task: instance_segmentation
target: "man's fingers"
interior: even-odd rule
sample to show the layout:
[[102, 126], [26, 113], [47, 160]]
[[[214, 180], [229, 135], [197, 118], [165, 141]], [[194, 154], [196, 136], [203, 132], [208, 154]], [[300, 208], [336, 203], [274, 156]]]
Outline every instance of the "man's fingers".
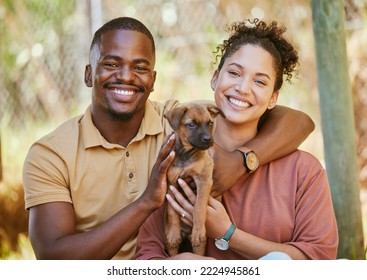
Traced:
[[175, 156], [175, 152], [173, 151], [172, 150], [166, 158], [165, 158], [161, 164], [160, 169], [160, 173], [162, 174], [166, 174], [167, 172], [169, 167], [173, 161]]
[[166, 176], [165, 175], [167, 172], [169, 167], [173, 161], [175, 156], [175, 152], [172, 150], [175, 140], [175, 136], [173, 133], [162, 146], [162, 147], [159, 153], [155, 166], [156, 170], [160, 173], [159, 174]]
[[162, 146], [157, 159], [157, 162], [162, 162], [168, 157], [170, 152], [172, 149], [175, 142], [175, 134], [171, 134], [168, 138], [167, 140]]

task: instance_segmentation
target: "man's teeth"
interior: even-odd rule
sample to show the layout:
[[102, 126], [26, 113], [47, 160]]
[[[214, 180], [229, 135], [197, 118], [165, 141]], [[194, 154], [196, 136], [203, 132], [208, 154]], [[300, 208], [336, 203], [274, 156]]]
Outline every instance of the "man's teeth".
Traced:
[[132, 91], [127, 91], [115, 89], [112, 90], [112, 91], [117, 94], [120, 95], [126, 95], [124, 96], [132, 95], [136, 92]]
[[241, 101], [237, 99], [230, 97], [229, 100], [231, 103], [239, 107], [246, 108], [246, 107], [250, 107], [250, 104], [247, 102]]

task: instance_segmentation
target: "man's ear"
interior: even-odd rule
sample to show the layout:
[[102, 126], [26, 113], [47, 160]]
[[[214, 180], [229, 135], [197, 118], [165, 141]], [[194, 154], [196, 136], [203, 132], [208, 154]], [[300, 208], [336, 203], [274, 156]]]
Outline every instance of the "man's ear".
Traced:
[[157, 72], [155, 71], [153, 71], [153, 83], [151, 87], [151, 92], [155, 91], [154, 90], [154, 87], [156, 79]]
[[220, 71], [216, 70], [215, 71], [213, 74], [211, 81], [211, 87], [213, 91], [215, 91], [216, 85], [218, 78], [219, 72]]
[[84, 81], [87, 87], [91, 87], [93, 86], [92, 75], [92, 68], [90, 64], [87, 64], [85, 68]]
[[278, 97], [279, 95], [279, 91], [274, 91], [276, 92], [273, 92], [272, 96], [268, 105], [268, 109], [270, 109], [274, 108], [277, 102]]

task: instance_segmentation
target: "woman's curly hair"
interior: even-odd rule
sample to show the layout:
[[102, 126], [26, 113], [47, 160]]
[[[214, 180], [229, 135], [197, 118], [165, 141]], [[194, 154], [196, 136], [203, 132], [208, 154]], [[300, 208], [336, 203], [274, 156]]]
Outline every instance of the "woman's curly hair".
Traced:
[[278, 26], [277, 22], [273, 21], [268, 24], [256, 18], [253, 20], [248, 19], [240, 22], [235, 22], [226, 28], [226, 30], [231, 36], [221, 44], [217, 46], [215, 53], [216, 54], [215, 63], [220, 59], [218, 70], [221, 70], [222, 67], [226, 58], [229, 57], [242, 46], [246, 44], [249, 44], [261, 47], [270, 53], [274, 60], [274, 65], [276, 76], [274, 91], [276, 91], [280, 89], [283, 83], [283, 75], [285, 75], [288, 82], [291, 82], [292, 74], [295, 69], [298, 65], [298, 54], [294, 47], [282, 36], [286, 31], [285, 26]]

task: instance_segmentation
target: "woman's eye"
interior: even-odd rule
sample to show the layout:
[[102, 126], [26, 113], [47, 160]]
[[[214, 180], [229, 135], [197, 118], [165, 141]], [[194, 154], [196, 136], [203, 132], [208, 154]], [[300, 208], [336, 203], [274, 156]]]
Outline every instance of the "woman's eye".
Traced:
[[256, 83], [261, 85], [265, 86], [266, 84], [264, 81], [260, 80], [255, 80]]
[[241, 75], [237, 72], [235, 71], [228, 71], [230, 75], [232, 75], [238, 77]]

